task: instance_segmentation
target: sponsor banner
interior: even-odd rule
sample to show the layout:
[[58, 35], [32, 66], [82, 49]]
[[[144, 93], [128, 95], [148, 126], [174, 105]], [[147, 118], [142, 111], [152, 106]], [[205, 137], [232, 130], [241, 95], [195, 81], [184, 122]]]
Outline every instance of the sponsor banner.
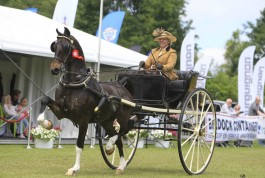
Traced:
[[263, 109], [264, 88], [265, 78], [265, 57], [260, 59], [259, 60], [256, 64], [254, 68], [253, 75], [252, 80], [253, 78], [252, 89], [252, 94], [253, 102], [256, 96], [260, 96], [261, 102], [260, 100], [260, 105]]
[[[251, 141], [257, 139], [265, 139], [265, 120], [257, 116], [251, 117], [239, 116], [235, 117], [227, 115], [220, 113], [216, 113], [217, 126], [216, 141], [217, 142], [221, 142], [233, 140], [246, 140]], [[208, 123], [207, 127], [207, 131], [206, 140], [208, 141], [212, 140], [210, 138], [211, 134], [213, 134], [213, 125]], [[211, 121], [213, 117], [212, 114], [208, 114], [207, 117], [207, 121]]]
[[73, 28], [74, 24], [76, 13], [78, 2], [78, 0], [58, 0], [58, 1], [55, 8], [53, 16], [53, 20], [57, 21], [58, 22], [62, 23]]
[[186, 71], [193, 70], [194, 66], [194, 53], [195, 55], [194, 48], [194, 31], [190, 31], [186, 36], [183, 41], [182, 44], [181, 48], [180, 65], [180, 70], [182, 71]]
[[[212, 57], [208, 56], [204, 56], [203, 58], [199, 59], [195, 65], [194, 70], [195, 71], [199, 72], [201, 76], [207, 76], [208, 71], [212, 60]], [[196, 88], [205, 88], [206, 84], [206, 79], [204, 78], [199, 77], [197, 81]]]
[[[110, 13], [103, 18], [102, 23], [102, 31], [101, 38], [105, 40], [116, 44], [118, 40], [119, 35], [123, 21], [125, 13], [124, 11], [116, 11], [111, 13]], [[98, 31], [100, 30], [97, 30], [96, 36], [98, 36]]]
[[244, 111], [244, 115], [248, 115], [249, 108], [254, 98], [252, 98], [252, 91], [251, 93], [252, 87], [251, 89], [252, 83], [253, 63], [254, 52], [255, 50], [255, 46], [250, 46], [246, 48], [245, 48], [243, 52], [241, 54], [239, 59], [238, 70], [238, 102], [243, 110]]
[[257, 134], [257, 139], [260, 139], [265, 140], [265, 119], [258, 119], [258, 123]]

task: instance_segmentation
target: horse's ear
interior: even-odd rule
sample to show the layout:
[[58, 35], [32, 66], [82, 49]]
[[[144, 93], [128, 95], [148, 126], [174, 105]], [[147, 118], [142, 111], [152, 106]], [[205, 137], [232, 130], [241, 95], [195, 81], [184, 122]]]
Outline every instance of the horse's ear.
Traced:
[[60, 33], [58, 29], [56, 29], [57, 34], [61, 36], [63, 35], [61, 32]]
[[64, 35], [68, 37], [70, 37], [70, 32], [68, 28], [66, 27], [64, 27]]

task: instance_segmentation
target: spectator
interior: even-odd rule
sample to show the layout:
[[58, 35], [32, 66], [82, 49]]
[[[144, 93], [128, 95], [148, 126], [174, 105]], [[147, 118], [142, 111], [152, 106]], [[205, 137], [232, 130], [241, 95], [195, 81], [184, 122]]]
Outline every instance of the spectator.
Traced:
[[[7, 119], [13, 118], [13, 120], [18, 120], [19, 118], [19, 117], [16, 111], [14, 106], [11, 103], [11, 97], [10, 95], [6, 95], [3, 100], [4, 100], [4, 101], [3, 105], [5, 114]], [[19, 138], [25, 138], [23, 134], [22, 130], [20, 130], [21, 125], [20, 127], [21, 122], [20, 124], [19, 122], [19, 127], [17, 129], [17, 133], [19, 136]], [[16, 124], [15, 122], [14, 124]]]
[[19, 121], [21, 122], [20, 125], [20, 130], [22, 130], [23, 132], [22, 124], [24, 124], [24, 128], [27, 129], [28, 129], [28, 126], [29, 124], [27, 119], [29, 118], [29, 109], [27, 108], [28, 102], [27, 103], [27, 98], [23, 97], [22, 97], [16, 110], [20, 117], [26, 116], [23, 120]]
[[225, 101], [227, 102], [221, 107], [221, 112], [224, 113], [231, 115], [235, 115], [235, 112], [233, 108], [232, 107], [232, 100], [233, 99], [229, 98]]
[[249, 116], [260, 116], [265, 117], [265, 114], [263, 110], [260, 106], [259, 103], [260, 105], [260, 97], [258, 96], [256, 96], [255, 101], [250, 105], [249, 112]]
[[14, 90], [12, 93], [12, 98], [11, 96], [12, 104], [13, 106], [17, 106], [19, 103], [19, 102], [21, 95], [21, 91], [19, 90]]
[[239, 110], [241, 109], [241, 108], [239, 104], [238, 104], [236, 105], [235, 105], [234, 109], [236, 117], [237, 116], [238, 116], [244, 112]]

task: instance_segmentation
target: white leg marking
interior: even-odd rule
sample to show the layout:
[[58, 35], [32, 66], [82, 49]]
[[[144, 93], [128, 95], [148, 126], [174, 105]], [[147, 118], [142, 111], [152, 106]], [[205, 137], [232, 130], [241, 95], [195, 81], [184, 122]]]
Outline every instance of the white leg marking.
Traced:
[[126, 162], [124, 158], [125, 157], [120, 157], [120, 164], [118, 168], [116, 169], [123, 170], [126, 168]]
[[68, 175], [74, 175], [76, 172], [80, 170], [80, 161], [82, 150], [80, 147], [79, 149], [76, 145], [76, 160], [75, 164], [72, 168], [68, 169], [67, 173], [65, 174]]
[[118, 135], [116, 135], [110, 138], [109, 139], [109, 140], [106, 145], [106, 150], [111, 150], [113, 147], [113, 143], [114, 145], [117, 139], [118, 139]]

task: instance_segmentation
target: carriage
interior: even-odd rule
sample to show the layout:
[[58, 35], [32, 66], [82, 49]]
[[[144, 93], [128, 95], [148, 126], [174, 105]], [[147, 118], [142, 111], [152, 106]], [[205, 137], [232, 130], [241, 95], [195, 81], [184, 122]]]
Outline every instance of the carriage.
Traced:
[[[116, 81], [120, 82], [125, 79], [130, 80], [133, 86], [133, 103], [120, 98], [113, 98], [124, 104], [134, 107], [134, 110], [131, 118], [133, 122], [132, 130], [137, 133], [133, 139], [128, 136], [128, 134], [122, 137], [124, 144], [123, 148], [127, 165], [131, 162], [136, 152], [139, 139], [139, 133], [141, 129], [156, 129], [163, 130], [164, 134], [168, 131], [174, 133], [175, 139], [170, 139], [164, 138], [165, 141], [177, 141], [178, 151], [180, 160], [183, 167], [186, 172], [191, 175], [196, 174], [200, 174], [205, 171], [210, 161], [213, 154], [216, 135], [216, 121], [215, 110], [211, 96], [206, 89], [200, 88], [196, 88], [196, 83], [200, 73], [193, 71], [176, 71], [180, 79], [171, 82], [161, 71], [151, 70], [137, 70], [127, 69], [127, 70], [120, 72], [116, 75]], [[99, 144], [102, 155], [106, 163], [110, 168], [115, 169], [119, 166], [119, 158], [118, 151], [111, 155], [107, 155], [104, 148], [107, 139], [104, 134], [104, 129], [98, 127]], [[149, 116], [153, 116], [159, 118], [157, 123], [150, 123], [148, 120]], [[151, 125], [159, 125], [158, 127], [154, 127]]]
[[[51, 44], [51, 51], [55, 53], [54, 58], [51, 63], [50, 68], [53, 75], [62, 74], [57, 88], [55, 94], [55, 100], [47, 96], [42, 97], [38, 121], [43, 124], [45, 120], [43, 117], [46, 106], [55, 114], [58, 119], [67, 118], [71, 120], [73, 124], [79, 127], [79, 132], [76, 145], [76, 160], [74, 166], [67, 170], [66, 175], [73, 175], [80, 170], [80, 159], [88, 126], [88, 123], [96, 123], [98, 131], [99, 144], [104, 160], [110, 168], [115, 169], [117, 174], [122, 173], [132, 160], [136, 151], [141, 129], [148, 129], [150, 128], [146, 121], [146, 116], [154, 116], [159, 117], [159, 127], [154, 129], [176, 132], [174, 139], [166, 140], [171, 141], [176, 140], [178, 144], [179, 156], [183, 167], [188, 174], [201, 174], [207, 167], [212, 157], [216, 135], [216, 119], [213, 101], [209, 93], [204, 88], [196, 88], [196, 84], [199, 74], [193, 71], [178, 71], [179, 80], [170, 81], [160, 70], [137, 70], [127, 69], [117, 73], [115, 82], [98, 82], [95, 78], [93, 70], [87, 69], [82, 49], [78, 41], [71, 35], [69, 29], [65, 28], [64, 33], [57, 31], [57, 40]], [[132, 139], [128, 137], [130, 130], [136, 132], [136, 136]], [[126, 146], [125, 142], [129, 143], [130, 146]]]

